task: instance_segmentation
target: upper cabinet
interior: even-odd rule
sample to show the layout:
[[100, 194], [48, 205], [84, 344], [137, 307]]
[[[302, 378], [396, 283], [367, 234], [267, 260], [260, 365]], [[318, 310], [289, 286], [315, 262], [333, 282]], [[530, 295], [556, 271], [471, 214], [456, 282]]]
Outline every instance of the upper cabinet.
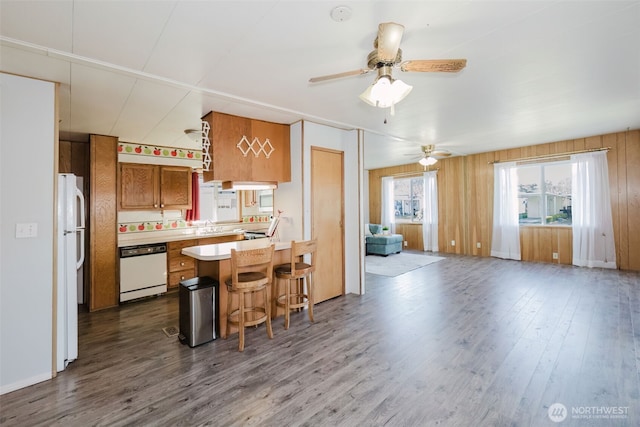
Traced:
[[160, 191], [159, 195], [160, 205], [162, 209], [192, 209], [192, 171], [190, 167], [168, 166], [158, 166], [160, 185]]
[[191, 209], [192, 205], [191, 178], [191, 167], [127, 163], [120, 163], [120, 210], [136, 210]]
[[203, 171], [204, 181], [247, 181], [251, 182], [264, 181], [291, 182], [290, 145], [290, 134], [289, 125], [273, 123], [215, 112], [211, 112], [202, 118], [210, 125], [210, 152], [212, 161], [209, 171]]

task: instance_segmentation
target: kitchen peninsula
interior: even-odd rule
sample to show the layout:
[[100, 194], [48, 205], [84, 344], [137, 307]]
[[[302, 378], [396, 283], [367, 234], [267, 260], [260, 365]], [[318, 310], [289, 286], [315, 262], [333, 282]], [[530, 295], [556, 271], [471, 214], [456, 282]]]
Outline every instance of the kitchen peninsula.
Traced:
[[[220, 285], [218, 297], [219, 313], [219, 324], [221, 336], [226, 338], [227, 308], [227, 302], [228, 294], [225, 284], [225, 280], [229, 278], [231, 274], [230, 259], [231, 253], [231, 249], [239, 250], [245, 250], [265, 247], [273, 243], [268, 239], [262, 239], [248, 240], [188, 247], [183, 249], [181, 254], [194, 258], [197, 262], [198, 276], [208, 276], [218, 281]], [[272, 242], [275, 244], [274, 261], [274, 266], [280, 264], [290, 262], [290, 253], [291, 241], [286, 242]], [[271, 304], [272, 310], [272, 318], [283, 314], [282, 308], [277, 312], [275, 304]], [[238, 332], [231, 329], [232, 333]], [[271, 292], [273, 295], [273, 283]]]

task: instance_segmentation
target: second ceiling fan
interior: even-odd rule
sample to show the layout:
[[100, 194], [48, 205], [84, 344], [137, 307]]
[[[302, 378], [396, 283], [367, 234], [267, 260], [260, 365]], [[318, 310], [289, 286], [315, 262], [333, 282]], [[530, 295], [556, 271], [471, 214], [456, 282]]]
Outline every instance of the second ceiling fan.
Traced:
[[392, 69], [397, 68], [403, 72], [444, 72], [451, 73], [458, 72], [466, 66], [466, 59], [444, 59], [422, 60], [410, 60], [402, 61], [402, 52], [400, 45], [404, 30], [404, 26], [393, 22], [379, 23], [377, 36], [374, 41], [374, 50], [370, 52], [367, 58], [367, 68], [311, 78], [309, 82], [314, 83], [334, 79], [365, 74], [375, 70], [378, 74], [375, 82], [366, 89], [360, 96], [363, 101], [371, 105], [382, 108], [392, 107], [408, 95], [412, 87], [392, 77]]
[[440, 149], [436, 149], [435, 144], [430, 144], [426, 145], [421, 145], [421, 154], [419, 155], [408, 154], [414, 156], [415, 159], [418, 159], [418, 163], [424, 166], [431, 166], [437, 163], [438, 159], [443, 158], [450, 157], [452, 153], [447, 150]]

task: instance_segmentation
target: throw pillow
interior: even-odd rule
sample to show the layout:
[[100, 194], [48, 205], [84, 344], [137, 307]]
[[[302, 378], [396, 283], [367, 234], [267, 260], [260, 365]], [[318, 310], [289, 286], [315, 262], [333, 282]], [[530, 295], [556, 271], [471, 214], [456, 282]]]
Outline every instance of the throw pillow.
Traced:
[[377, 234], [381, 234], [382, 232], [382, 225], [378, 224], [370, 224], [369, 227], [371, 233], [375, 235]]

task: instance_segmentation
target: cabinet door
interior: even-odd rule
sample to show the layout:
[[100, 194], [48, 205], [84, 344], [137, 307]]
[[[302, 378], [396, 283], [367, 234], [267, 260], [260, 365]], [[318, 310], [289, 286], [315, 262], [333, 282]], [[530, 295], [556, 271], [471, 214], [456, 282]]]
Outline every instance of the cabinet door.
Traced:
[[191, 168], [187, 167], [173, 166], [161, 166], [159, 170], [160, 176], [160, 209], [192, 209], [192, 173]]
[[[210, 140], [211, 139], [210, 153], [212, 160], [210, 171], [203, 171], [204, 182], [213, 180], [224, 181], [251, 181], [251, 163], [254, 156], [253, 152], [249, 151], [249, 146], [252, 142], [251, 135], [251, 120], [247, 118], [224, 114], [211, 112], [202, 119], [207, 121], [211, 128]], [[241, 151], [247, 152], [247, 157]], [[239, 142], [242, 149], [238, 148]]]
[[[290, 149], [290, 139], [289, 126], [275, 123], [256, 120], [251, 120], [251, 132], [256, 144], [262, 144], [263, 147], [258, 156], [252, 156], [252, 181], [266, 181], [287, 182], [291, 182]], [[268, 152], [270, 157], [265, 157]]]
[[89, 267], [90, 271], [89, 296], [89, 310], [93, 311], [118, 305], [118, 287], [119, 283], [117, 257], [117, 205], [116, 200], [117, 186], [116, 182], [117, 166], [117, 138], [97, 135], [90, 135], [90, 190], [88, 199], [90, 207], [89, 238]]
[[158, 209], [158, 202], [159, 186], [157, 170], [157, 166], [144, 164], [120, 163], [120, 209], [127, 209], [145, 210], [150, 209]]

